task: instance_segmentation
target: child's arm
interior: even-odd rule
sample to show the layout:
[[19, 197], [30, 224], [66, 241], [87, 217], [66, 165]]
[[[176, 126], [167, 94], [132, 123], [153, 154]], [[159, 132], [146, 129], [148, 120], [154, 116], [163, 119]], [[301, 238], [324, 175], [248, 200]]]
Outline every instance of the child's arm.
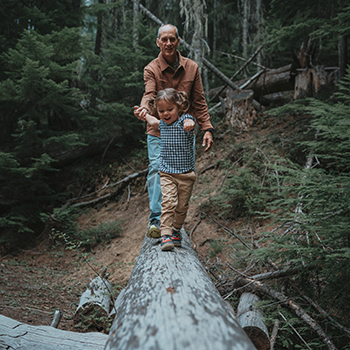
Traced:
[[137, 106], [134, 106], [134, 115], [139, 119], [143, 121], [147, 121], [150, 126], [156, 129], [159, 129], [159, 120], [148, 113], [147, 114], [147, 110]]
[[185, 119], [184, 122], [183, 126], [184, 130], [188, 132], [192, 130], [195, 126], [195, 122], [191, 119]]
[[153, 116], [151, 116], [151, 115], [147, 113], [145, 116], [145, 120], [147, 121], [150, 126], [156, 129], [159, 129], [159, 120]]

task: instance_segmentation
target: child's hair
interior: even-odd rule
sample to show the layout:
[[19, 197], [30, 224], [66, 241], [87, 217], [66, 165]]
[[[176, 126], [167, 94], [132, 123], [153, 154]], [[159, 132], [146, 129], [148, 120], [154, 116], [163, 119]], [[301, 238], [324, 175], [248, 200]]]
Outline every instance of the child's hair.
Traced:
[[172, 103], [178, 106], [179, 110], [179, 113], [182, 114], [186, 113], [190, 106], [190, 105], [187, 93], [182, 91], [178, 91], [172, 88], [166, 88], [166, 89], [159, 91], [155, 99], [149, 101], [149, 106], [152, 114], [156, 116], [157, 109], [157, 105], [160, 100], [163, 100], [169, 103]]

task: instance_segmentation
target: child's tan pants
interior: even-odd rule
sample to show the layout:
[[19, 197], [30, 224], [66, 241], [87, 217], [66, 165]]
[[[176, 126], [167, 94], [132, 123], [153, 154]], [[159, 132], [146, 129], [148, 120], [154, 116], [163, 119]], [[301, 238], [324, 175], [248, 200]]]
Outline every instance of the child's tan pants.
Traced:
[[172, 235], [172, 228], [181, 229], [185, 220], [194, 183], [196, 179], [196, 174], [193, 170], [189, 172], [181, 174], [170, 174], [159, 171], [160, 175], [162, 195], [161, 226], [160, 224], [161, 235]]

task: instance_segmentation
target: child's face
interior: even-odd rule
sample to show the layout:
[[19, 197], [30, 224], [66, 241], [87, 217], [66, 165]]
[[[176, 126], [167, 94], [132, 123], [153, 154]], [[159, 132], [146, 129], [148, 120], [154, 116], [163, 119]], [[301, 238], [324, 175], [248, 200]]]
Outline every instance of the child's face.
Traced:
[[162, 120], [167, 124], [169, 125], [176, 121], [179, 117], [179, 109], [177, 105], [173, 103], [170, 103], [164, 100], [160, 100], [157, 104], [157, 111], [160, 118]]

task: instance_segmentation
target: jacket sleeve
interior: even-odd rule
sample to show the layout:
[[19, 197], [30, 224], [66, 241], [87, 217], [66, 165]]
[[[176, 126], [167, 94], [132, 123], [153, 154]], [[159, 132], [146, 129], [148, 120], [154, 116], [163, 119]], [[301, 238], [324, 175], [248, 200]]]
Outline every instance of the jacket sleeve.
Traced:
[[196, 120], [203, 131], [210, 129], [214, 129], [210, 121], [210, 117], [206, 100], [205, 99], [203, 87], [200, 75], [198, 66], [196, 64], [196, 71], [195, 76], [192, 93], [193, 93], [193, 105], [194, 111], [196, 118]]
[[144, 77], [145, 91], [142, 98], [140, 105], [142, 107], [148, 110], [149, 110], [149, 107], [148, 102], [156, 97], [157, 93], [157, 87], [155, 75], [153, 71], [147, 66], [144, 70]]

